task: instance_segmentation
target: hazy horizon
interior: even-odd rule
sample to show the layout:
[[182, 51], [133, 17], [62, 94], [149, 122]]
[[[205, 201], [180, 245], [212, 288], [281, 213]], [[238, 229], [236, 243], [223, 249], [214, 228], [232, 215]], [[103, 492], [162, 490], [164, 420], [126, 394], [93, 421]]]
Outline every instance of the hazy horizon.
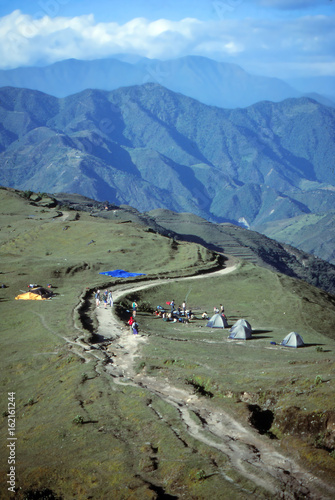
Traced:
[[41, 66], [72, 58], [84, 60], [109, 58], [123, 53], [153, 59], [172, 59], [189, 55], [198, 55], [219, 61], [237, 64], [250, 73], [286, 79], [316, 76], [335, 76], [334, 50], [335, 34], [333, 27], [335, 19], [335, 3], [331, 0], [249, 0], [204, 0], [179, 2], [173, 0], [162, 3], [152, 0], [137, 0], [111, 1], [47, 0], [27, 3], [21, 0], [3, 2], [0, 7], [0, 69], [9, 69], [25, 66]]

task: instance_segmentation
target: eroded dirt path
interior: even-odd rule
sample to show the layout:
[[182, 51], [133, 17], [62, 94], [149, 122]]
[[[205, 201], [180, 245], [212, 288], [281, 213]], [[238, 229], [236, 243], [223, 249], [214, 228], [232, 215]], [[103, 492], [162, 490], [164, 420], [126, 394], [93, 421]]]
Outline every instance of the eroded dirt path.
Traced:
[[[210, 401], [196, 395], [186, 389], [180, 389], [171, 385], [168, 379], [156, 378], [141, 374], [135, 374], [134, 362], [141, 350], [141, 346], [150, 339], [143, 335], [133, 335], [128, 327], [122, 324], [113, 313], [113, 309], [100, 306], [96, 311], [99, 324], [98, 334], [111, 340], [106, 352], [87, 349], [83, 356], [88, 360], [92, 356], [103, 361], [107, 359], [112, 362], [101, 362], [99, 369], [113, 377], [115, 383], [138, 386], [159, 397], [177, 409], [182, 423], [190, 436], [223, 453], [229, 460], [232, 467], [240, 474], [252, 482], [268, 491], [270, 498], [292, 499], [299, 498], [318, 500], [335, 498], [335, 488], [325, 484], [319, 479], [301, 468], [293, 459], [286, 457], [277, 451], [266, 438], [261, 436], [251, 428], [244, 427], [227, 413], [214, 407]], [[123, 288], [113, 293], [114, 302], [127, 294], [166, 282], [162, 280]], [[235, 271], [236, 265], [217, 272], [217, 274], [225, 274]], [[188, 278], [179, 278], [175, 280], [185, 280], [200, 279], [209, 275]], [[225, 477], [229, 481], [233, 482], [231, 478]], [[161, 414], [158, 418], [165, 419]]]

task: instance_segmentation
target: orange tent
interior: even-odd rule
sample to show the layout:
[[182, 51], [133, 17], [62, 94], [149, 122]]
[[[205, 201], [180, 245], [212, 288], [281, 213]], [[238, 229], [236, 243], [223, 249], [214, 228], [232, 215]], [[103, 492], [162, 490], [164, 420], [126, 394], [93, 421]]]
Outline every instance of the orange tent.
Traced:
[[15, 297], [15, 300], [20, 300], [18, 299], [25, 300], [46, 300], [46, 298], [44, 298], [40, 295], [31, 292], [27, 292], [19, 295]]
[[45, 300], [52, 297], [53, 293], [53, 292], [42, 287], [36, 287], [38, 288], [34, 288], [27, 292], [19, 295], [14, 298], [17, 300]]

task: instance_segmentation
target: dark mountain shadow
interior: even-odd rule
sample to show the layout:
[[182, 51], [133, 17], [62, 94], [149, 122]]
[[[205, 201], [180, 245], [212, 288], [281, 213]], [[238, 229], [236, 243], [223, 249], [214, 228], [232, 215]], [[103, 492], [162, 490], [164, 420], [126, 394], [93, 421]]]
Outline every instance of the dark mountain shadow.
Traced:
[[[278, 140], [275, 140], [275, 143], [278, 148], [278, 153], [276, 152], [268, 146], [263, 146], [264, 148], [262, 151], [264, 155], [265, 155], [279, 165], [283, 165], [283, 158], [286, 169], [286, 173], [284, 176], [285, 169], [282, 169], [278, 174], [286, 181], [291, 184], [296, 182], [287, 175], [290, 174], [294, 177], [305, 177], [312, 181], [316, 181], [314, 170], [312, 164], [307, 160], [303, 158], [298, 157], [282, 146]], [[258, 139], [258, 135], [256, 135], [256, 139]]]
[[116, 169], [128, 173], [139, 176], [140, 172], [134, 163], [132, 162], [130, 154], [124, 149], [117, 144], [109, 141], [105, 141], [105, 143], [108, 147], [108, 149], [100, 146], [94, 145], [92, 147], [92, 154], [96, 157], [102, 159], [106, 163]]
[[[159, 150], [159, 155], [164, 159], [164, 163], [170, 167], [177, 175], [180, 183], [184, 186], [197, 201], [199, 207], [203, 210], [208, 211], [212, 202], [212, 200], [208, 194], [206, 188], [202, 182], [197, 179], [194, 172], [192, 168], [184, 164], [178, 162], [168, 157], [163, 153]], [[205, 159], [202, 161], [208, 164], [208, 161]]]
[[178, 132], [178, 130], [164, 124], [168, 129], [169, 133], [174, 140], [184, 151], [201, 162], [209, 165], [213, 167], [214, 166], [210, 160], [202, 154], [198, 147], [196, 143], [187, 137]]
[[302, 212], [307, 214], [311, 213], [311, 210], [303, 203], [283, 193], [280, 195], [285, 199], [287, 199], [300, 209]]
[[[180, 148], [192, 157], [196, 159], [200, 162], [208, 164], [212, 166], [214, 165], [203, 154], [194, 140], [193, 142], [190, 138], [178, 131], [176, 127], [176, 118], [171, 125], [168, 120], [165, 121], [161, 119], [147, 108], [141, 108], [148, 116], [149, 114], [150, 119], [158, 123], [162, 127], [167, 130], [170, 136]], [[179, 102], [173, 104], [177, 107], [181, 106]], [[174, 94], [169, 93], [170, 96]], [[201, 107], [202, 110], [202, 104]]]
[[96, 188], [96, 195], [97, 199], [102, 201], [107, 200], [112, 203], [118, 203], [117, 192], [116, 188], [112, 187], [99, 175], [92, 169], [91, 169], [86, 160], [81, 163], [82, 173], [86, 175], [90, 179], [92, 179], [94, 184]]

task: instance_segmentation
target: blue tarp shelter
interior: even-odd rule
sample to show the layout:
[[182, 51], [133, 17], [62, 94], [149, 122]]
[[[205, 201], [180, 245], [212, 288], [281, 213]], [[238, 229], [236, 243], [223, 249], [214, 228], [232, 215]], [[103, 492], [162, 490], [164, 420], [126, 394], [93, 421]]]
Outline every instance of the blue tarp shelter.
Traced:
[[100, 274], [114, 277], [121, 278], [135, 277], [137, 276], [146, 275], [142, 273], [133, 273], [127, 272], [123, 270], [119, 269], [110, 271], [102, 272], [98, 273]]

